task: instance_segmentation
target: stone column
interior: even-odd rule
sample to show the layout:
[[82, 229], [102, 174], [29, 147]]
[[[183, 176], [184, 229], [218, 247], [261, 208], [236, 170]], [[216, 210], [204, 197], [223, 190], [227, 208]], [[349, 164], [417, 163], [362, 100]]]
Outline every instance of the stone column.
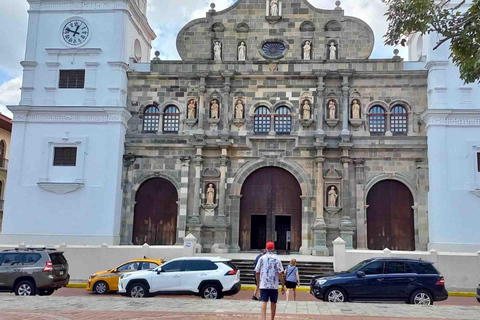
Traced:
[[316, 218], [315, 223], [312, 229], [314, 238], [314, 241], [312, 251], [312, 255], [321, 256], [329, 256], [329, 251], [326, 245], [327, 243], [326, 236], [327, 238], [327, 232], [326, 223], [324, 217], [324, 188], [323, 165], [325, 161], [325, 157], [323, 155], [323, 148], [327, 145], [322, 143], [322, 146], [317, 146], [317, 155], [315, 160], [317, 165], [316, 174]]
[[351, 134], [349, 130], [349, 89], [350, 91], [349, 82], [349, 77], [351, 76], [352, 72], [340, 72], [340, 73], [343, 78], [342, 86], [343, 100], [342, 98], [343, 106], [342, 129], [341, 135], [342, 137], [342, 141], [345, 142], [349, 142], [350, 140]]
[[228, 159], [227, 147], [222, 147], [220, 172], [220, 179], [218, 188], [219, 196], [218, 216], [216, 220], [214, 235], [214, 244], [211, 249], [212, 253], [228, 253], [228, 249], [226, 243], [227, 234], [226, 236], [227, 227], [225, 211], [226, 209], [226, 179]]
[[222, 121], [223, 125], [222, 134], [226, 135], [230, 131], [229, 124], [229, 117], [230, 101], [231, 83], [231, 79], [234, 75], [234, 71], [225, 71], [221, 72], [221, 74], [224, 78], [224, 84], [222, 100], [222, 111], [221, 109]]
[[200, 97], [199, 96], [198, 111], [198, 129], [203, 132], [204, 128], [204, 117], [205, 111], [206, 89], [206, 80], [208, 76], [208, 73], [197, 73], [197, 75], [200, 79], [199, 89], [199, 93]]
[[240, 203], [242, 195], [230, 195], [231, 205], [231, 245], [229, 251], [231, 253], [236, 253], [240, 252], [239, 239], [240, 217]]
[[417, 188], [418, 192], [417, 196], [417, 200], [413, 207], [414, 211], [415, 222], [415, 234], [416, 250], [426, 251], [428, 246], [429, 241], [428, 218], [428, 200], [429, 182], [428, 163], [427, 159], [420, 159], [415, 160], [416, 165], [417, 175]]
[[365, 198], [365, 187], [366, 179], [364, 170], [365, 170], [365, 159], [354, 159], [355, 171], [356, 193], [356, 211], [357, 247], [359, 249], [367, 249], [366, 226], [365, 221], [366, 221]]
[[[195, 167], [195, 177], [194, 192], [194, 196], [193, 194], [194, 199], [192, 215], [189, 220], [189, 224], [195, 225], [199, 225], [201, 223], [200, 218], [200, 209], [201, 205], [200, 201], [201, 183], [201, 176], [203, 165], [203, 158], [202, 154], [203, 152], [203, 148], [202, 144], [197, 146], [197, 151], [196, 155], [194, 159]], [[199, 239], [199, 235], [193, 235]]]
[[179, 201], [179, 209], [177, 223], [177, 232], [176, 245], [183, 245], [183, 239], [186, 235], [187, 212], [188, 200], [189, 171], [190, 165], [190, 161], [188, 157], [184, 157], [180, 159], [182, 164], [181, 171], [181, 185]]
[[352, 223], [350, 211], [351, 207], [350, 201], [353, 196], [350, 191], [349, 165], [352, 159], [349, 156], [349, 149], [354, 145], [350, 144], [341, 143], [340, 146], [342, 150], [342, 154], [341, 161], [343, 165], [343, 192], [342, 196], [343, 202], [343, 206], [342, 211], [343, 215], [340, 228], [340, 235], [344, 241], [345, 239], [347, 248], [353, 248], [353, 235], [355, 228]]
[[320, 135], [324, 135], [324, 111], [325, 109], [324, 104], [324, 100], [325, 86], [324, 79], [328, 73], [327, 71], [314, 70], [313, 72], [316, 77], [317, 75], [317, 97], [315, 107], [316, 105], [316, 133]]

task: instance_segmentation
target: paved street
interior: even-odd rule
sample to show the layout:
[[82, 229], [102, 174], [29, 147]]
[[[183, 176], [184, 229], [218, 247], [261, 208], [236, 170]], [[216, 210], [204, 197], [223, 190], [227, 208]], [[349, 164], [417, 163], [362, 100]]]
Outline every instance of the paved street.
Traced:
[[[246, 300], [210, 300], [179, 298], [129, 299], [112, 295], [100, 299], [95, 296], [79, 297], [18, 297], [11, 295], [0, 295], [0, 304], [2, 308], [0, 320], [21, 319], [56, 319], [60, 320], [67, 319], [83, 320], [90, 319], [130, 319], [240, 319], [244, 320], [257, 319], [260, 312], [260, 303]], [[367, 319], [461, 319], [476, 320], [480, 319], [480, 306], [442, 306], [422, 307], [400, 304], [368, 304], [362, 303], [330, 304], [312, 301], [290, 302], [281, 301], [278, 306], [279, 319], [322, 319], [326, 320]]]

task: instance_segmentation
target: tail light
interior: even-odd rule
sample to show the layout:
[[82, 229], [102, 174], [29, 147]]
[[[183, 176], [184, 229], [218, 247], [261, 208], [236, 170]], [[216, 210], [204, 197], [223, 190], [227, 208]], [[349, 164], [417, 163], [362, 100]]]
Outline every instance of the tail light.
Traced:
[[43, 268], [43, 272], [53, 271], [53, 265], [51, 261], [47, 261], [44, 270]]
[[226, 276], [231, 275], [236, 275], [237, 274], [237, 270], [231, 270], [229, 271], [225, 274]]
[[440, 276], [440, 278], [436, 284], [436, 285], [443, 286], [445, 285], [445, 280], [443, 276]]

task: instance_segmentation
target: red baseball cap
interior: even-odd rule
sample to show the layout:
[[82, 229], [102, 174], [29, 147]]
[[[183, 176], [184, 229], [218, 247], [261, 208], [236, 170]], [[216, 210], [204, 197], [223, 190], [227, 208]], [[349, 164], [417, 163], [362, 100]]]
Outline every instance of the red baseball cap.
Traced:
[[273, 251], [274, 249], [274, 243], [272, 242], [267, 242], [266, 246], [266, 250], [269, 251]]

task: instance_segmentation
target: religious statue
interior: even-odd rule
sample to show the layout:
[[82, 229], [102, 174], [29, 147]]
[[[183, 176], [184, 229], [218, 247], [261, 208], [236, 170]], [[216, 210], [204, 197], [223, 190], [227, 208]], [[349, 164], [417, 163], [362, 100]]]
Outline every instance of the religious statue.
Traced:
[[279, 16], [279, 13], [278, 0], [271, 0], [270, 3], [270, 15], [273, 16]]
[[330, 60], [336, 60], [337, 58], [337, 49], [334, 42], [331, 42], [330, 45], [330, 54], [329, 56]]
[[309, 120], [311, 115], [311, 107], [308, 100], [306, 100], [304, 101], [303, 110], [303, 119], [305, 120]]
[[328, 207], [337, 207], [336, 203], [337, 203], [338, 194], [337, 193], [335, 189], [336, 188], [332, 186], [330, 191], [328, 193]]
[[239, 119], [243, 119], [243, 114], [244, 108], [242, 100], [238, 99], [235, 106], [235, 118]]
[[245, 61], [246, 59], [246, 46], [243, 40], [238, 48], [238, 60], [241, 61]]
[[210, 183], [208, 186], [207, 191], [207, 199], [206, 204], [209, 205], [214, 205], [215, 203], [215, 190], [213, 186], [214, 185]]
[[311, 42], [307, 40], [303, 48], [303, 60], [311, 60], [311, 51], [312, 47], [311, 46]]
[[218, 119], [219, 117], [219, 109], [218, 100], [213, 100], [211, 106], [211, 118], [214, 119]]
[[214, 45], [214, 60], [217, 61], [221, 61], [222, 59], [222, 45], [220, 41], [216, 41]]
[[193, 100], [190, 100], [187, 108], [188, 112], [188, 119], [195, 119], [196, 115], [196, 109], [195, 100], [191, 99]]
[[329, 105], [329, 119], [331, 120], [335, 120], [336, 112], [336, 106], [334, 101], [332, 100], [330, 100]]
[[360, 106], [357, 99], [353, 101], [352, 110], [352, 118], [355, 119], [360, 119]]

